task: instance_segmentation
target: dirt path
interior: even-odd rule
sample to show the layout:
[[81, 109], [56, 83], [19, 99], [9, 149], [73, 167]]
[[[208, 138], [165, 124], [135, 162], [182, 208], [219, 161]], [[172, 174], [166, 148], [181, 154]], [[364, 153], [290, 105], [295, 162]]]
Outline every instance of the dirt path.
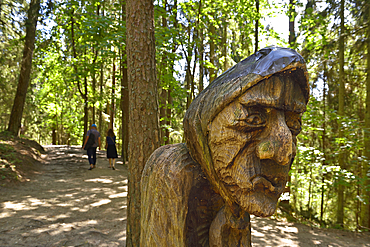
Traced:
[[127, 187], [127, 168], [121, 164], [116, 165], [116, 170], [108, 169], [108, 161], [104, 157], [105, 153], [99, 151], [97, 167], [89, 172], [86, 153], [75, 147], [56, 147], [47, 149], [48, 153], [48, 161], [38, 175], [32, 178], [30, 182], [24, 183], [12, 188], [1, 188], [0, 209], [0, 246], [125, 246]]
[[[108, 169], [108, 163], [103, 152], [99, 153], [97, 168], [89, 172], [85, 152], [75, 147], [48, 147], [47, 152], [47, 161], [37, 175], [28, 182], [22, 183], [14, 187], [0, 188], [0, 246], [125, 246], [127, 195], [127, 169], [120, 161], [116, 166], [117, 170]], [[275, 220], [252, 217], [252, 242], [254, 247], [281, 246], [298, 246], [302, 247], [317, 246], [329, 246], [333, 247], [346, 246], [370, 246], [370, 234], [358, 234], [336, 230], [318, 229], [300, 224], [281, 222]]]
[[251, 216], [252, 232], [252, 239], [253, 247], [273, 247], [277, 246], [282, 247], [354, 247], [365, 247], [370, 246], [370, 233], [357, 233], [334, 229], [323, 229], [313, 228], [309, 226], [298, 223], [291, 223], [265, 218], [260, 218]]

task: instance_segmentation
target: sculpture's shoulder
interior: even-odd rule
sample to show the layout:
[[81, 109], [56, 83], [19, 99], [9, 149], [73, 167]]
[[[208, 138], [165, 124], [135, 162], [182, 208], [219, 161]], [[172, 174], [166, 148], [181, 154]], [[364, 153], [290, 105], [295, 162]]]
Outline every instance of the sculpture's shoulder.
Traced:
[[175, 144], [173, 145], [168, 145], [158, 148], [150, 157], [147, 162], [142, 175], [141, 182], [141, 246], [185, 246], [186, 226], [186, 217], [188, 209], [188, 201], [190, 191], [202, 176], [202, 172], [200, 166], [193, 161], [185, 144]]
[[[185, 173], [192, 173], [190, 174], [186, 174], [187, 176], [192, 175], [197, 175], [201, 170], [199, 165], [193, 161], [185, 144], [181, 143], [182, 144], [175, 144], [163, 146], [155, 150], [148, 160], [145, 166], [142, 176], [142, 180], [146, 181], [145, 180], [150, 177], [155, 178], [152, 176], [156, 174], [165, 175], [157, 177], [157, 179], [163, 179], [169, 182], [177, 183], [181, 181], [180, 174]], [[178, 180], [180, 177], [180, 181]]]

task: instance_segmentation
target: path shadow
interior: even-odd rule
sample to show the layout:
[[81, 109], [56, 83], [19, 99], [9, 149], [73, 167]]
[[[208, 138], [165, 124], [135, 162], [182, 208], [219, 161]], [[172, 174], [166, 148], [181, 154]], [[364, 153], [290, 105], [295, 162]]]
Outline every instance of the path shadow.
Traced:
[[312, 227], [298, 223], [293, 223], [266, 218], [251, 216], [252, 234], [252, 241], [253, 247], [269, 247], [267, 246], [276, 247], [312, 247], [316, 246], [329, 247], [363, 247], [370, 246], [370, 235], [367, 233], [359, 233], [357, 234], [352, 232], [334, 229], [321, 229]]
[[35, 176], [30, 182], [24, 183], [15, 187], [2, 189], [0, 201], [0, 246], [125, 246], [126, 236], [127, 188], [127, 168], [122, 165], [117, 165], [115, 171], [107, 168], [109, 162], [104, 158], [105, 153], [99, 152], [97, 167], [91, 171], [87, 170], [89, 166], [84, 151], [76, 147], [47, 147], [48, 159], [39, 175]]

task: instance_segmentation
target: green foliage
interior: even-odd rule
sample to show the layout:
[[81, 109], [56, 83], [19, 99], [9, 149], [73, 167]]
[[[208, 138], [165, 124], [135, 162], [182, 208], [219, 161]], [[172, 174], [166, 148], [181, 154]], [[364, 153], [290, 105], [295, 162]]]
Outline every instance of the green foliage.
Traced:
[[[303, 117], [303, 128], [298, 140], [297, 156], [291, 171], [291, 189], [290, 202], [294, 212], [293, 216], [325, 226], [335, 226], [337, 195], [337, 189], [340, 184], [345, 186], [345, 226], [349, 229], [356, 229], [361, 216], [362, 206], [368, 203], [369, 177], [370, 157], [366, 157], [365, 137], [370, 134], [364, 129], [366, 106], [366, 59], [368, 55], [366, 50], [367, 28], [369, 17], [365, 1], [350, 0], [345, 2], [346, 13], [345, 34], [345, 117], [338, 116], [339, 68], [338, 58], [339, 20], [339, 1], [307, 2], [295, 1], [296, 30], [297, 42], [291, 46], [298, 50], [307, 61], [313, 95]], [[123, 1], [116, 2], [95, 0], [89, 1], [68, 0], [55, 2], [51, 5], [43, 4], [43, 13], [39, 25], [33, 59], [32, 79], [24, 112], [21, 134], [37, 140], [44, 145], [52, 143], [73, 145], [81, 144], [85, 124], [90, 125], [94, 118], [103, 136], [108, 126], [111, 111], [115, 110], [114, 119], [117, 137], [122, 135], [122, 113], [118, 107], [121, 103], [121, 81], [124, 77], [123, 69], [126, 65], [126, 33]], [[155, 1], [155, 19], [156, 61], [161, 113], [161, 127], [169, 135], [163, 134], [163, 140], [172, 143], [181, 142], [183, 134], [182, 120], [188, 104], [207, 86], [211, 70], [215, 70], [218, 75], [254, 52], [255, 22], [259, 21], [259, 40], [269, 45], [272, 39], [278, 45], [287, 46], [287, 42], [269, 26], [264, 26], [263, 20], [282, 13], [288, 14], [288, 4], [260, 1], [260, 12], [256, 12], [255, 1], [247, 0], [200, 0], [179, 1]], [[0, 111], [0, 130], [6, 130], [16, 90], [25, 32], [24, 19], [28, 5], [26, 1], [5, 1], [1, 5], [0, 24], [0, 103], [3, 107]], [[1, 162], [17, 161], [7, 145], [0, 143]], [[344, 152], [345, 168], [339, 166], [339, 152]], [[210, 52], [211, 44], [215, 46], [214, 62], [212, 62]], [[84, 123], [85, 105], [89, 116], [88, 123]], [[339, 138], [339, 129], [344, 131], [343, 137]], [[113, 62], [116, 69], [113, 82]], [[118, 139], [117, 144], [122, 145], [122, 141]], [[115, 101], [115, 108], [110, 104]]]

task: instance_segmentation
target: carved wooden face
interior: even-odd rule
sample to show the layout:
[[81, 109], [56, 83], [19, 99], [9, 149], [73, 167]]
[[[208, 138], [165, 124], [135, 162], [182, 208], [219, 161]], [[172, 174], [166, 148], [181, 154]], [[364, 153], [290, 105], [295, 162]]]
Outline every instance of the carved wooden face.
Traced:
[[278, 199], [285, 187], [290, 167], [296, 154], [296, 137], [301, 129], [301, 116], [306, 108], [305, 99], [298, 84], [293, 82], [290, 78], [282, 75], [275, 75], [254, 86], [220, 112], [208, 127], [208, 141], [214, 166], [216, 173], [235, 203], [239, 204], [243, 210], [258, 216], [270, 216], [275, 212]]

